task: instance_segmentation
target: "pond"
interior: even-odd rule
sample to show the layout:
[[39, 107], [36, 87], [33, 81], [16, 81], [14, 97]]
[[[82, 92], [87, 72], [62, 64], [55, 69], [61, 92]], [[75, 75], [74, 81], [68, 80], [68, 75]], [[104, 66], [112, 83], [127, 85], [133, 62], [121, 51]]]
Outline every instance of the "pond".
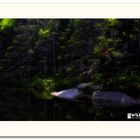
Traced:
[[[140, 109], [140, 106], [136, 106], [136, 105], [128, 107], [123, 108], [115, 107], [109, 107], [93, 105], [93, 104], [89, 102], [85, 103], [85, 102], [72, 101], [68, 101], [61, 99], [54, 99], [52, 105], [53, 109], [52, 120], [62, 120], [83, 121], [122, 121], [128, 120], [127, 117], [127, 113], [139, 113]], [[47, 116], [46, 117], [47, 119]]]
[[113, 107], [97, 106], [88, 101], [72, 101], [56, 98], [54, 98], [50, 100], [42, 100], [38, 99], [28, 96], [20, 96], [22, 95], [17, 96], [17, 94], [10, 94], [7, 99], [7, 96], [1, 96], [0, 101], [0, 120], [3, 121], [32, 121], [83, 121], [128, 121], [127, 117], [127, 113], [139, 113], [140, 111], [140, 106], [133, 106], [122, 108], [117, 107]]

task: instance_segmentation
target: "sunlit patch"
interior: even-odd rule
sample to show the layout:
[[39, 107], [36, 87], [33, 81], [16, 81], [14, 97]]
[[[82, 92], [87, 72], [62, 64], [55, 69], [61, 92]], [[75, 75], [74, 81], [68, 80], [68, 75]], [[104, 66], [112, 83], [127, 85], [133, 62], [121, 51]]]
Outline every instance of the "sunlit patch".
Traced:
[[51, 95], [61, 98], [73, 100], [74, 99], [80, 95], [80, 92], [76, 89], [68, 89], [66, 90], [65, 90], [57, 92], [52, 92]]

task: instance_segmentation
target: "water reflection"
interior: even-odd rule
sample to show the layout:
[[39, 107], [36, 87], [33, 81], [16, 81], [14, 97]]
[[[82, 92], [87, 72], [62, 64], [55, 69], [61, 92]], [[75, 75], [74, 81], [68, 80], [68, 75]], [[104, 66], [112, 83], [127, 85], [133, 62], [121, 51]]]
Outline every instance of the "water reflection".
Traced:
[[15, 101], [14, 99], [14, 95], [13, 98], [3, 98], [3, 100], [0, 100], [0, 120], [12, 120], [16, 121], [20, 120], [22, 121], [26, 120], [26, 121], [30, 120], [39, 121], [107, 121], [114, 120], [112, 121], [123, 120], [127, 120], [127, 113], [139, 113], [140, 111], [140, 106], [133, 106], [121, 108], [119, 107], [112, 107], [98, 106], [88, 101], [84, 102], [82, 100], [80, 101], [72, 101], [55, 98], [50, 100], [41, 100], [33, 98], [27, 97], [29, 98], [18, 98], [18, 101], [16, 96]]
[[71, 101], [67, 101], [60, 99], [54, 99], [54, 110], [55, 114], [54, 116], [54, 120], [77, 120], [75, 121], [82, 120], [87, 120], [94, 121], [94, 120], [98, 121], [115, 120], [127, 120], [127, 113], [132, 113], [139, 112], [140, 108], [139, 106], [133, 106], [121, 108], [119, 107], [111, 107], [101, 106], [93, 105], [93, 104], [89, 102], [85, 103], [86, 102]]

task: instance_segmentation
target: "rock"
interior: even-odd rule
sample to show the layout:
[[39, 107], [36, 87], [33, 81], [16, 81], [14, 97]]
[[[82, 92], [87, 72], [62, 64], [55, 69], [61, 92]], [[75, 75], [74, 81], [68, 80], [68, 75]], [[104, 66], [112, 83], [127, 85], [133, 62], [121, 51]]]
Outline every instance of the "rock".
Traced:
[[83, 90], [88, 87], [92, 88], [94, 90], [101, 90], [103, 86], [104, 85], [95, 85], [91, 82], [87, 83], [83, 83], [77, 86], [78, 91], [79, 90]]
[[87, 83], [83, 83], [77, 86], [77, 89], [83, 94], [90, 94], [94, 91], [97, 90], [101, 90], [102, 89], [102, 85], [93, 85], [93, 83], [91, 82]]
[[93, 103], [93, 104], [98, 105], [108, 106], [113, 107], [125, 107], [133, 105], [139, 103], [136, 100], [129, 96], [124, 93], [120, 92], [116, 92], [112, 91], [107, 92], [95, 91], [90, 97]]
[[103, 86], [102, 84], [100, 85], [93, 85], [93, 90], [102, 90]]
[[72, 89], [68, 89], [57, 92], [52, 92], [51, 95], [61, 98], [65, 99], [72, 100], [76, 99], [80, 94], [81, 93], [77, 90], [79, 89], [73, 88]]
[[[56, 97], [68, 100], [77, 100], [78, 98], [79, 102], [81, 98], [83, 102], [84, 100], [85, 102], [89, 101], [93, 103], [94, 105], [98, 105], [112, 107], [126, 107], [131, 106], [136, 104], [140, 104], [140, 100], [136, 100], [133, 98], [125, 94], [126, 93], [111, 91], [95, 91], [91, 94], [82, 94], [84, 93], [78, 90], [80, 89], [74, 88], [70, 89], [68, 89], [56, 92], [52, 92], [51, 94], [52, 96], [56, 96]], [[84, 87], [83, 84], [82, 87]]]
[[93, 91], [93, 83], [91, 82], [89, 83], [83, 83], [77, 86], [78, 91], [83, 95], [88, 95], [92, 93]]
[[93, 83], [91, 82], [87, 83], [83, 83], [77, 86], [78, 91], [79, 90], [83, 90], [88, 87], [92, 87], [91, 88], [93, 87]]

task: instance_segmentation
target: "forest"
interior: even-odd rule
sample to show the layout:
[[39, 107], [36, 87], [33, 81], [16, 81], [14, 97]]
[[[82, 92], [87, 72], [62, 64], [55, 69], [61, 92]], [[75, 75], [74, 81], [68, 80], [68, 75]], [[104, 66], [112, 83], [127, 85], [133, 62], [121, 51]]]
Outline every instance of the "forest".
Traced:
[[[87, 83], [91, 82], [95, 85], [102, 85], [101, 91], [117, 91], [122, 92], [136, 99], [140, 99], [140, 19], [113, 19], [108, 19], [0, 19], [0, 109], [0, 120], [98, 120], [117, 119], [121, 120], [122, 115], [115, 117], [101, 116], [106, 113], [99, 114], [99, 110], [104, 109], [100, 107], [98, 111], [91, 109], [89, 104], [85, 106], [78, 103], [55, 98], [50, 93], [55, 91], [59, 91], [72, 88], [82, 83]], [[64, 112], [64, 106], [70, 109], [63, 117]], [[89, 94], [92, 90], [88, 87], [85, 94]], [[80, 115], [76, 114], [76, 110], [81, 110]]]

